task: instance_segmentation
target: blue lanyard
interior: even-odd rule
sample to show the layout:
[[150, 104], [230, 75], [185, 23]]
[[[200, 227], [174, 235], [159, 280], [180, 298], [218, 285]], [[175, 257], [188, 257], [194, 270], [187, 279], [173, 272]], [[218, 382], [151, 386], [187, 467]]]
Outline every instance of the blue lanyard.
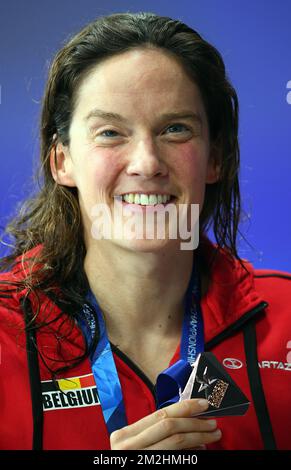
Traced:
[[[96, 327], [94, 314], [92, 314], [91, 307], [95, 310], [98, 320], [100, 338], [96, 348], [91, 355], [90, 359], [104, 418], [109, 434], [127, 425], [127, 421], [125, 409], [120, 382], [109, 340], [107, 334], [104, 319], [102, 313], [94, 295], [90, 289], [87, 295], [88, 304], [84, 303], [82, 314], [82, 319], [79, 323], [89, 344], [91, 343]], [[184, 300], [184, 315], [182, 332], [180, 360], [161, 374], [157, 381], [157, 399], [159, 407], [165, 406], [178, 400], [177, 391], [172, 393], [171, 389], [165, 381], [174, 381], [179, 384], [179, 390], [182, 384], [186, 384], [187, 379], [191, 370], [190, 364], [194, 362], [197, 355], [203, 351], [204, 347], [203, 321], [200, 306], [200, 281], [197, 267], [197, 263], [193, 263], [193, 267], [190, 280]], [[174, 396], [169, 400], [169, 391]], [[185, 362], [187, 365], [185, 369]]]
[[204, 349], [204, 335], [203, 320], [200, 303], [201, 299], [201, 292], [200, 277], [198, 271], [197, 263], [193, 263], [193, 267], [190, 280], [187, 291], [186, 291], [184, 307], [184, 315], [182, 333], [180, 358], [190, 364], [194, 363], [196, 358]]
[[204, 337], [203, 318], [200, 305], [201, 297], [200, 277], [198, 271], [197, 263], [193, 263], [193, 267], [191, 277], [185, 297], [184, 306], [184, 314], [181, 343], [180, 359], [171, 366], [159, 374], [156, 385], [157, 408], [161, 408], [177, 402], [180, 398], [180, 394], [184, 389], [192, 370], [191, 366], [195, 361], [198, 355], [204, 351]]
[[[95, 350], [90, 357], [93, 373], [96, 384], [104, 418], [109, 434], [116, 430], [121, 428], [127, 425], [127, 421], [120, 382], [117, 371], [106, 330], [105, 324], [102, 313], [94, 295], [91, 290], [88, 292], [87, 299], [90, 304], [95, 310], [98, 319], [100, 339]], [[88, 344], [90, 344], [96, 327], [93, 315], [88, 304], [83, 305], [83, 320], [79, 323], [85, 334]]]

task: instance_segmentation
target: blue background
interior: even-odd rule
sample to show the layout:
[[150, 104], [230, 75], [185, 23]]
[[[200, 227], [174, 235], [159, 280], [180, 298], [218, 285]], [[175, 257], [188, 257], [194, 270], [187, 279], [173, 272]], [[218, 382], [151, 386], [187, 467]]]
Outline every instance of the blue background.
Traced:
[[68, 0], [51, 0], [47, 2], [32, 0], [28, 2], [11, 0], [0, 6], [0, 72], [1, 98], [0, 111], [1, 161], [0, 184], [0, 224], [2, 228], [15, 209], [15, 204], [26, 196], [32, 187], [31, 176], [38, 157], [38, 124], [41, 102], [49, 61], [70, 35], [76, 33], [84, 26], [98, 16], [118, 12], [148, 11], [182, 20], [195, 29], [221, 52], [225, 62], [229, 77], [237, 91], [240, 103], [241, 185], [244, 211], [250, 216], [240, 228], [249, 243], [239, 242], [239, 251], [242, 257], [247, 258], [258, 268], [271, 268], [291, 271], [291, 219], [290, 215], [291, 191], [291, 144], [291, 0], [251, 0], [243, 1], [219, 0], [142, 1], [102, 1], [84, 0], [74, 3]]

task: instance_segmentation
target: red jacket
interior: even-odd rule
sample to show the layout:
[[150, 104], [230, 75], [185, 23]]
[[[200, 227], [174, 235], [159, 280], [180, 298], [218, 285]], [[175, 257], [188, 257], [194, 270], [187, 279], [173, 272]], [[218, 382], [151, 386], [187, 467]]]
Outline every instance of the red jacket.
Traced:
[[[213, 352], [252, 403], [243, 417], [226, 417], [218, 419], [218, 426], [222, 431], [222, 437], [219, 442], [208, 446], [209, 449], [262, 449], [266, 448], [291, 449], [291, 415], [290, 396], [291, 374], [291, 275], [282, 272], [267, 270], [256, 270], [248, 263], [249, 274], [245, 272], [238, 262], [227, 257], [224, 251], [220, 251], [211, 273], [211, 284], [201, 303], [205, 334], [205, 349]], [[80, 329], [63, 315], [56, 321], [38, 331], [37, 342], [40, 355], [39, 363], [40, 379], [33, 363], [34, 348], [30, 345], [28, 355], [25, 335], [23, 331], [24, 319], [21, 299], [25, 293], [21, 292], [6, 299], [6, 305], [0, 307], [0, 343], [1, 347], [0, 384], [0, 449], [32, 449], [34, 432], [34, 442], [41, 440], [44, 449], [87, 449], [102, 450], [110, 448], [109, 438], [103, 417], [89, 359], [64, 374], [59, 381], [60, 388], [66, 391], [66, 396], [56, 390], [47, 366], [60, 365], [70, 357], [80, 355], [84, 348], [84, 339]], [[153, 385], [130, 359], [117, 349], [112, 348], [121, 384], [129, 425], [156, 410]], [[51, 300], [43, 296], [40, 315], [50, 320], [55, 318], [61, 311]], [[19, 268], [0, 275], [0, 281], [20, 278], [24, 274]], [[62, 339], [63, 348], [61, 356], [57, 346], [56, 335]], [[169, 365], [179, 359], [179, 345]], [[213, 245], [209, 244], [208, 253], [213, 252]], [[40, 430], [43, 415], [43, 439]], [[71, 378], [71, 381], [61, 381], [65, 378]], [[40, 381], [42, 396], [41, 402]]]

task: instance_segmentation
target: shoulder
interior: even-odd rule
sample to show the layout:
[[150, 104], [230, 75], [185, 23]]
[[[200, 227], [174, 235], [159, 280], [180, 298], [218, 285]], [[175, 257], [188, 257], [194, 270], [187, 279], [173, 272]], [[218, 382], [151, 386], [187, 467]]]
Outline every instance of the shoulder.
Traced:
[[1, 297], [0, 300], [0, 341], [3, 355], [11, 354], [8, 352], [14, 350], [16, 344], [23, 347], [25, 346], [25, 320], [21, 306], [21, 303], [17, 299], [13, 297], [9, 297], [5, 298]]
[[254, 268], [254, 280], [256, 288], [264, 293], [269, 296], [276, 296], [281, 295], [283, 300], [287, 298], [291, 300], [291, 273], [286, 272], [277, 270], [267, 269], [258, 269]]
[[284, 327], [285, 333], [290, 333], [290, 317], [291, 295], [291, 274], [283, 271], [267, 269], [254, 269], [254, 286], [257, 291], [268, 304], [266, 311], [267, 317], [271, 321], [279, 322], [280, 325], [285, 325]]
[[12, 332], [10, 331], [14, 329], [24, 328], [24, 318], [22, 305], [23, 299], [27, 294], [28, 290], [25, 281], [27, 277], [36, 266], [35, 262], [41, 250], [42, 245], [39, 245], [26, 252], [16, 257], [9, 271], [1, 272], [0, 275], [0, 326], [2, 333], [6, 331]]
[[15, 280], [15, 276], [12, 271], [7, 273], [1, 273], [0, 278], [0, 335], [3, 341], [3, 336], [7, 335], [12, 335], [14, 336], [24, 329], [24, 319], [23, 312], [21, 306], [21, 293], [17, 291], [17, 286]]

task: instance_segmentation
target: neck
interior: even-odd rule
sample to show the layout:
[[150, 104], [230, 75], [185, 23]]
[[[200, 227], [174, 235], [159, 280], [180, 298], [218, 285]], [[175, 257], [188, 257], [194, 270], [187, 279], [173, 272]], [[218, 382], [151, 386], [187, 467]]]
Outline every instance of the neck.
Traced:
[[193, 260], [193, 251], [174, 250], [164, 249], [157, 252], [135, 252], [116, 246], [94, 246], [87, 248], [84, 267], [91, 288], [105, 317], [107, 331], [110, 341], [124, 344], [130, 342], [134, 336], [137, 341], [147, 335], [159, 337], [165, 336], [173, 338], [180, 334], [183, 318], [183, 301], [191, 275]]

